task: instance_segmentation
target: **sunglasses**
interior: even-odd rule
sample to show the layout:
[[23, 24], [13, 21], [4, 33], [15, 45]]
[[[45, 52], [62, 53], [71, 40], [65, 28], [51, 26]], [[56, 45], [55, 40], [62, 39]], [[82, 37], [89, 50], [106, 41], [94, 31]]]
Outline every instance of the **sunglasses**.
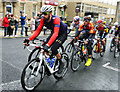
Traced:
[[85, 22], [89, 22], [89, 20], [84, 20]]
[[76, 22], [78, 21], [73, 21]]
[[50, 14], [50, 12], [44, 12], [41, 14], [46, 15]]

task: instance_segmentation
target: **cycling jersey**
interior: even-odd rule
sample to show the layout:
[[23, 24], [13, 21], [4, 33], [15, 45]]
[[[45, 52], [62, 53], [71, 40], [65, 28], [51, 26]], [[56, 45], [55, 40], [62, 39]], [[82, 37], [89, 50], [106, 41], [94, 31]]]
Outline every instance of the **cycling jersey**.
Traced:
[[101, 37], [105, 38], [107, 36], [108, 30], [106, 26], [105, 25], [99, 26], [98, 25], [94, 28], [96, 28], [97, 31], [98, 29], [98, 35]]
[[80, 20], [78, 25], [76, 25], [74, 21], [71, 23], [70, 30], [74, 28], [74, 26], [77, 30], [82, 23]]
[[97, 25], [95, 28], [99, 31], [104, 32], [105, 31], [106, 32], [107, 27], [105, 25], [99, 26]]
[[89, 33], [95, 33], [94, 29], [94, 25], [91, 23], [90, 23], [86, 26], [85, 27], [84, 22], [81, 26], [80, 24], [78, 31], [85, 30], [89, 31]]
[[[88, 34], [88, 35], [86, 35], [87, 37], [86, 38], [93, 38], [94, 34], [95, 34], [94, 25], [92, 23], [90, 23], [86, 26], [84, 25], [84, 23], [82, 25], [80, 25], [78, 31], [84, 32], [82, 32]], [[89, 36], [88, 36], [89, 35]]]
[[51, 38], [50, 39], [47, 44], [50, 46], [51, 46], [51, 44], [55, 41], [57, 37], [63, 35], [63, 34], [67, 34], [67, 30], [66, 29], [67, 25], [61, 21], [61, 19], [57, 16], [52, 15], [52, 17], [50, 21], [51, 22], [48, 22], [42, 17], [39, 25], [36, 31], [35, 32], [29, 39], [32, 40], [36, 37], [38, 36], [41, 31], [43, 27], [44, 26], [48, 28], [46, 29], [50, 29], [52, 34]]

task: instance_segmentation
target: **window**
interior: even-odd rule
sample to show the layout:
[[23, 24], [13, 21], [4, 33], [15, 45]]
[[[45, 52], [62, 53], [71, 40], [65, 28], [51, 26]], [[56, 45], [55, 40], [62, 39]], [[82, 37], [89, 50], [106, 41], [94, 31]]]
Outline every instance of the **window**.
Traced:
[[98, 9], [98, 13], [102, 14], [102, 7], [99, 7]]
[[8, 2], [6, 4], [6, 14], [11, 13], [12, 13], [12, 3]]
[[111, 9], [109, 8], [107, 12], [107, 14], [111, 14]]
[[90, 12], [91, 10], [91, 5], [86, 5], [85, 10], [85, 11]]
[[103, 14], [107, 14], [107, 8], [104, 8], [103, 10]]
[[98, 12], [98, 7], [97, 6], [93, 6], [92, 9], [93, 12]]

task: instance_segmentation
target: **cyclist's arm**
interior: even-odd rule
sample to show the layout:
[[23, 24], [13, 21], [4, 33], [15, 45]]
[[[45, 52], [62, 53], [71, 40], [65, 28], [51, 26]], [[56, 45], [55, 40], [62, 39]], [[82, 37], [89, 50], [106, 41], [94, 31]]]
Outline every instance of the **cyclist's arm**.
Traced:
[[43, 18], [42, 18], [39, 25], [37, 29], [34, 33], [29, 39], [30, 41], [37, 37], [41, 31], [43, 27], [44, 23]]
[[58, 36], [60, 27], [60, 20], [57, 16], [54, 21], [54, 26], [55, 24], [54, 31], [54, 32], [47, 44], [48, 46], [52, 46], [50, 45], [55, 41]]
[[75, 38], [79, 38], [81, 34], [80, 35], [82, 28], [83, 30], [83, 25], [82, 23], [79, 27], [78, 31], [80, 32], [77, 32]]
[[95, 33], [94, 26], [95, 25], [91, 24], [90, 34], [88, 38], [88, 39], [93, 40], [95, 36]]
[[70, 27], [68, 31], [68, 33], [70, 33], [74, 26], [74, 22], [72, 22]]

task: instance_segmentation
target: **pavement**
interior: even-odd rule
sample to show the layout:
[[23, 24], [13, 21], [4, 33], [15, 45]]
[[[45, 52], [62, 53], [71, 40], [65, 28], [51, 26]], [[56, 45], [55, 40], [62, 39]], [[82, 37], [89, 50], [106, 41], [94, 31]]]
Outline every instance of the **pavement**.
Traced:
[[[21, 28], [18, 28], [17, 33], [17, 37], [15, 37], [15, 29], [13, 32], [13, 37], [9, 37], [8, 35], [8, 37], [4, 37], [4, 29], [2, 28], [0, 28], [0, 38], [13, 38], [24, 37], [28, 37], [26, 36], [25, 35], [25, 29], [23, 32], [23, 36], [21, 36]], [[28, 30], [27, 34], [29, 35], [27, 36], [31, 36], [31, 34], [32, 36], [31, 31]], [[49, 35], [51, 33], [50, 30], [47, 30], [46, 33], [46, 35]], [[40, 36], [44, 36], [44, 31], [42, 30], [40, 34]], [[76, 31], [71, 31], [71, 33], [74, 33]]]
[[[95, 92], [118, 92], [118, 90], [120, 90], [120, 79], [119, 75], [120, 71], [120, 57], [116, 58], [113, 57], [113, 52], [110, 52], [109, 49], [111, 39], [108, 39], [107, 42], [106, 51], [104, 56], [102, 57], [98, 56], [96, 60], [93, 61], [91, 66], [89, 68], [85, 69], [81, 66], [77, 72], [73, 72], [70, 67], [70, 64], [68, 70], [68, 71], [66, 75], [62, 80], [58, 81], [52, 76], [45, 76], [44, 80], [42, 82], [36, 89], [42, 92], [46, 90], [49, 90], [50, 92], [54, 90], [56, 91], [60, 90], [61, 91], [77, 91], [82, 92], [80, 91], [90, 92], [94, 91]], [[2, 44], [0, 44], [0, 51], [2, 51], [2, 58], [0, 55], [0, 60], [2, 63], [0, 68], [2, 68], [0, 73], [2, 73], [2, 83], [0, 83], [0, 88], [2, 88], [2, 90], [7, 90], [4, 92], [10, 92], [10, 90], [14, 90], [16, 92], [24, 92], [24, 91], [21, 85], [21, 74], [23, 70], [23, 69], [27, 63], [27, 60], [28, 56], [30, 53], [29, 51], [25, 49], [24, 51], [23, 47], [24, 47], [22, 43], [23, 38], [27, 38], [25, 37], [21, 37], [17, 38], [4, 38], [0, 39], [0, 40]], [[48, 35], [39, 36], [41, 40], [42, 39], [48, 37], [46, 36]], [[68, 40], [63, 44], [65, 48], [65, 46], [69, 43], [69, 37]]]

